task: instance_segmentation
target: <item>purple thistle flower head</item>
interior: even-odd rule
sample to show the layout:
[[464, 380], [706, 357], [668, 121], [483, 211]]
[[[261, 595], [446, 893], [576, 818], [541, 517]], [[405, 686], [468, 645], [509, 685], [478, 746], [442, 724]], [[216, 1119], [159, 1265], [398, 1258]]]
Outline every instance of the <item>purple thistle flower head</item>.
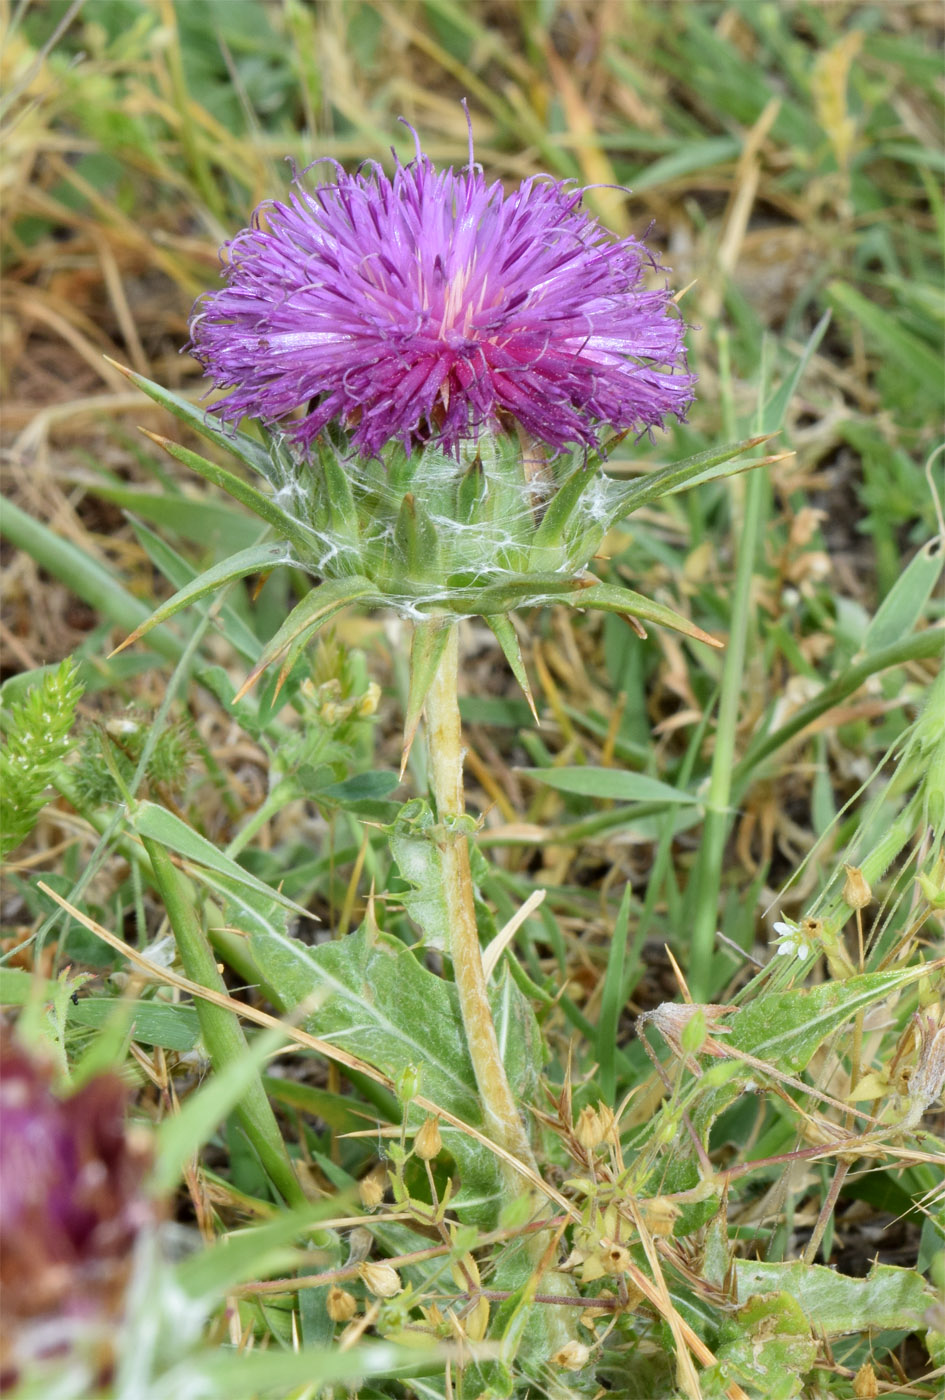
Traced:
[[682, 323], [668, 289], [647, 290], [643, 273], [658, 266], [644, 245], [632, 237], [616, 241], [581, 207], [583, 191], [543, 177], [530, 178], [508, 196], [499, 182], [488, 184], [471, 157], [466, 169], [437, 171], [418, 146], [416, 158], [389, 177], [373, 162], [351, 175], [336, 165], [334, 181], [307, 191], [297, 178], [287, 201], [260, 205], [249, 227], [226, 246], [225, 287], [198, 300], [191, 322], [191, 349], [217, 387], [232, 391], [214, 408], [231, 422], [247, 415], [273, 425], [304, 409], [285, 429], [305, 447], [334, 419], [343, 422], [358, 453], [374, 457], [393, 439], [408, 449], [429, 441], [453, 453], [461, 441], [517, 421], [529, 436], [556, 448], [597, 445], [601, 428], [644, 431], [686, 412], [695, 378], [687, 373]]
[[150, 1163], [149, 1149], [124, 1125], [127, 1089], [117, 1075], [101, 1074], [66, 1099], [53, 1092], [51, 1066], [37, 1059], [0, 1027], [0, 1279], [5, 1304], [0, 1325], [0, 1392], [14, 1381], [22, 1366], [71, 1352], [73, 1345], [92, 1349], [95, 1365], [108, 1368], [110, 1347], [98, 1334], [110, 1335], [121, 1316], [132, 1265], [132, 1252], [138, 1233], [156, 1219], [155, 1208], [144, 1194], [144, 1178]]

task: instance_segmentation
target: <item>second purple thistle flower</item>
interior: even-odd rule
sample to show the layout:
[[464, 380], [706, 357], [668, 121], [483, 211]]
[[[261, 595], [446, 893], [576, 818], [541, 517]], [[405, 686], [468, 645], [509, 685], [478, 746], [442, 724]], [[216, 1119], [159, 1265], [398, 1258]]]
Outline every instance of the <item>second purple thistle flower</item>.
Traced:
[[687, 373], [683, 324], [667, 288], [647, 289], [644, 272], [660, 268], [644, 244], [631, 237], [617, 242], [581, 207], [582, 191], [543, 176], [527, 180], [509, 195], [475, 166], [438, 171], [419, 150], [410, 165], [397, 164], [392, 179], [373, 162], [350, 175], [337, 165], [334, 182], [307, 189], [297, 179], [286, 203], [271, 200], [256, 209], [252, 225], [225, 246], [225, 286], [197, 302], [191, 324], [193, 352], [217, 387], [231, 391], [214, 409], [231, 423], [247, 415], [284, 428], [305, 447], [334, 419], [343, 423], [357, 452], [374, 457], [393, 439], [409, 450], [430, 441], [453, 453], [461, 441], [518, 422], [528, 435], [555, 448], [598, 444], [601, 428], [639, 431], [663, 425], [667, 414], [684, 415], [695, 378]]

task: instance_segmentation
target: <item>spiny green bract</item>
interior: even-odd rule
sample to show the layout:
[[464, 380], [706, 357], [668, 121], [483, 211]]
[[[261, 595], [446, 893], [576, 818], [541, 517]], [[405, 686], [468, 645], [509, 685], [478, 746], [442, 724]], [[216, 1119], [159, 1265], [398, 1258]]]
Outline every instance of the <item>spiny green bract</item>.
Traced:
[[67, 657], [54, 671], [48, 672], [37, 685], [31, 688], [24, 699], [10, 706], [5, 726], [6, 742], [0, 753], [0, 854], [5, 856], [21, 844], [32, 830], [46, 799], [45, 795], [55, 767], [71, 750], [70, 732], [74, 724], [76, 707], [83, 692], [74, 662]]

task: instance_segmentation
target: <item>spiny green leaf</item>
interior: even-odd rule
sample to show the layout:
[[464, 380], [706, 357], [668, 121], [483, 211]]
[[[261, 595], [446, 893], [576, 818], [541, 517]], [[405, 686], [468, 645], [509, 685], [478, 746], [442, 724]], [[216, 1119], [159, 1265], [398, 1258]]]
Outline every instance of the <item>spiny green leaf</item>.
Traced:
[[[420, 1068], [420, 1093], [473, 1126], [482, 1128], [482, 1116], [472, 1064], [465, 1043], [457, 994], [454, 986], [428, 971], [400, 941], [365, 927], [343, 939], [311, 948], [288, 936], [252, 936], [251, 949], [263, 980], [278, 989], [286, 1009], [315, 994], [322, 997], [307, 1026], [314, 1034], [357, 1055], [397, 1082], [405, 1072]], [[535, 1082], [539, 1054], [537, 1029], [525, 1000], [504, 982], [489, 992], [510, 1083], [517, 1098], [526, 1102]], [[453, 1201], [464, 1217], [479, 1223], [494, 1222], [501, 1195], [494, 1156], [483, 1145], [442, 1123], [443, 1141], [457, 1163], [463, 1188]]]
[[786, 1292], [773, 1292], [745, 1303], [724, 1326], [716, 1353], [718, 1362], [701, 1378], [703, 1396], [719, 1400], [730, 1393], [731, 1380], [736, 1379], [756, 1394], [763, 1394], [766, 1400], [792, 1400], [803, 1393], [805, 1376], [816, 1361], [818, 1348], [805, 1315], [794, 1299]]
[[538, 717], [517, 634], [510, 619], [505, 614], [493, 614], [484, 619], [498, 640], [504, 655], [527, 701], [536, 723], [538, 723]]
[[673, 610], [622, 586], [598, 582], [589, 587], [578, 591], [560, 601], [576, 608], [596, 608], [669, 628], [714, 647], [721, 647], [722, 643]]
[[320, 555], [322, 546], [318, 536], [295, 517], [281, 508], [273, 498], [229, 471], [170, 439], [146, 431], [147, 436], [170, 455], [224, 491], [276, 530], [278, 534], [294, 545], [303, 560], [312, 553]]
[[[144, 393], [202, 437], [266, 478], [271, 479], [272, 467], [269, 455], [265, 447], [252, 438], [238, 430], [221, 427], [218, 420], [214, 419], [207, 408], [193, 403], [127, 367], [105, 357], [112, 364]], [[163, 440], [158, 438], [159, 445], [164, 445]]]
[[590, 465], [581, 462], [554, 492], [532, 542], [530, 554], [531, 560], [540, 559], [543, 551], [547, 548], [558, 544], [561, 540], [574, 510], [589, 486], [600, 480], [597, 473]]
[[282, 669], [283, 679], [302, 648], [318, 630], [338, 612], [351, 603], [360, 602], [366, 605], [382, 603], [373, 585], [366, 579], [352, 577], [339, 580], [326, 581], [312, 588], [292, 610], [275, 635], [264, 648], [262, 655], [236, 696], [238, 702], [268, 666], [285, 654], [288, 658]]
[[436, 819], [428, 803], [420, 799], [415, 799], [405, 805], [389, 830], [390, 848], [401, 876], [412, 888], [401, 896], [405, 909], [422, 934], [424, 946], [448, 952], [450, 944], [450, 912], [443, 878], [441, 857], [434, 838]]
[[402, 562], [406, 575], [413, 580], [436, 579], [437, 575], [439, 554], [439, 541], [436, 529], [422, 504], [411, 491], [403, 496], [394, 527], [393, 544], [398, 563]]
[[134, 643], [155, 627], [186, 607], [229, 583], [252, 574], [267, 571], [292, 561], [283, 543], [253, 546], [229, 557], [193, 579], [156, 610], [147, 621], [137, 627], [111, 655], [115, 655]]
[[768, 440], [771, 434], [761, 434], [727, 446], [710, 448], [689, 458], [649, 473], [628, 485], [612, 481], [608, 495], [606, 521], [612, 525], [653, 501], [676, 493], [687, 487], [698, 485], [761, 465], [762, 462], [741, 463], [734, 467], [729, 465], [733, 459]]

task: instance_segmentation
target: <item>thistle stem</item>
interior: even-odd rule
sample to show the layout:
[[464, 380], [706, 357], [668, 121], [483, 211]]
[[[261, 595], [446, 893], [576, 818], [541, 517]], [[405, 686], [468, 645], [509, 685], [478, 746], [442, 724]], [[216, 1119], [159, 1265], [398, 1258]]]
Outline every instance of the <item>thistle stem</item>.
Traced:
[[[484, 975], [475, 911], [468, 838], [460, 829], [447, 830], [442, 840], [442, 867], [451, 919], [451, 954], [467, 1046], [471, 1057], [488, 1128], [495, 1142], [534, 1170], [535, 1160], [502, 1063]], [[457, 629], [454, 624], [425, 702], [430, 778], [441, 824], [464, 815], [463, 754], [457, 687], [458, 661]]]

